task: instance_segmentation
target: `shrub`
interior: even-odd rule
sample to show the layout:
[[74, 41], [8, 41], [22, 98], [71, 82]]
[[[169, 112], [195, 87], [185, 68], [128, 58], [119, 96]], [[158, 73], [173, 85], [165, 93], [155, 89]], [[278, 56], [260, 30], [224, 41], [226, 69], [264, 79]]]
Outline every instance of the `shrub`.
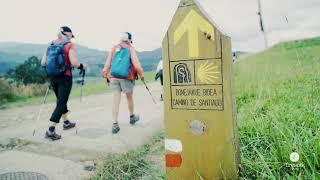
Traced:
[[7, 72], [5, 76], [7, 79], [11, 79], [19, 85], [20, 84], [26, 85], [31, 84], [43, 84], [47, 82], [47, 77], [44, 69], [42, 68], [40, 60], [37, 57], [33, 56], [32, 56], [22, 64], [17, 66], [15, 69], [11, 69]]
[[29, 97], [39, 96], [43, 96], [45, 93], [48, 86], [47, 84], [29, 84], [31, 85], [27, 85], [13, 86], [13, 91], [17, 93], [18, 94]]
[[4, 103], [13, 101], [16, 97], [16, 96], [13, 90], [12, 91], [12, 87], [3, 79], [0, 79], [0, 104], [4, 104]]

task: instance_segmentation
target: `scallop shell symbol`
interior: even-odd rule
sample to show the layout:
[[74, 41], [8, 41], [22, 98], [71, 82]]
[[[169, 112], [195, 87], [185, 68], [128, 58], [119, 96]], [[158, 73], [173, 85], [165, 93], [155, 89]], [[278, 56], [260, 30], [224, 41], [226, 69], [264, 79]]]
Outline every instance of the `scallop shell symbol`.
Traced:
[[212, 83], [216, 82], [219, 78], [219, 73], [218, 66], [213, 64], [208, 61], [205, 63], [201, 64], [198, 70], [197, 71], [197, 75], [199, 80], [203, 83], [209, 84]]

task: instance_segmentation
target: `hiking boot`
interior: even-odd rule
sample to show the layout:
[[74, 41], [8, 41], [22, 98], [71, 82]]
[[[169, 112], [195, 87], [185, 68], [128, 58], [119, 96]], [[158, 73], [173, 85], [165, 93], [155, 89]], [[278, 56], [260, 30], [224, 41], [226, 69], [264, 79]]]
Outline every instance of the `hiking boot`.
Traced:
[[140, 117], [139, 119], [139, 116], [135, 115], [131, 115], [133, 116], [130, 116], [130, 124], [133, 125], [138, 121], [139, 121]]
[[117, 123], [113, 123], [112, 132], [113, 134], [117, 134], [120, 130], [119, 124]]
[[45, 138], [50, 139], [53, 141], [61, 139], [61, 135], [56, 134], [56, 132], [48, 133], [50, 132], [46, 131], [45, 136]]
[[65, 122], [63, 125], [63, 129], [66, 130], [74, 128], [76, 125], [76, 123], [69, 122], [69, 123], [66, 124]]

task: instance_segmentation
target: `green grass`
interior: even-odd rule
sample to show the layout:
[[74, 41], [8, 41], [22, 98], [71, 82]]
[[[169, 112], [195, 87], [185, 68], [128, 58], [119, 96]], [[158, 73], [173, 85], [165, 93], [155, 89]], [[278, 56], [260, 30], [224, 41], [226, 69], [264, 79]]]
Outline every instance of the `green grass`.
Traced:
[[[237, 107], [237, 119], [239, 127], [241, 148], [242, 179], [320, 179], [320, 77], [320, 38], [283, 43], [277, 45], [261, 53], [246, 58], [234, 64], [235, 76], [235, 87]], [[162, 158], [164, 153], [163, 144], [163, 136], [160, 136], [161, 143], [152, 144], [148, 143], [140, 148], [124, 154], [116, 155], [108, 155], [106, 159], [106, 163], [98, 170], [96, 175], [91, 179], [138, 179], [145, 176], [148, 173], [162, 173], [158, 170], [163, 168], [161, 162], [152, 163], [145, 160], [145, 154], [151, 154], [140, 149], [147, 145], [159, 146], [159, 151], [154, 154]], [[291, 162], [289, 158], [292, 152], [297, 152], [300, 156], [300, 160], [296, 163]], [[132, 169], [128, 168], [133, 161], [136, 166]], [[164, 174], [159, 177], [154, 177], [150, 179], [162, 179]]]
[[[262, 53], [247, 58], [239, 63], [235, 65], [236, 78], [237, 116], [240, 129], [241, 147], [241, 158], [243, 169], [243, 177], [250, 178], [273, 179], [278, 179], [282, 178], [289, 179], [320, 179], [320, 107], [320, 93], [319, 89], [320, 85], [319, 73], [320, 63], [320, 38], [307, 40], [291, 42], [279, 44], [272, 48]], [[289, 158], [292, 152], [298, 152], [300, 156], [300, 161], [296, 163], [291, 162]]]
[[[104, 78], [87, 77], [85, 80], [85, 84], [83, 88], [83, 94], [84, 96], [88, 95], [99, 94], [107, 92], [111, 89], [108, 87], [106, 82]], [[18, 95], [15, 99], [14, 101], [5, 103], [1, 105], [1, 108], [11, 108], [13, 107], [26, 105], [33, 104], [38, 104], [42, 102], [43, 100], [43, 96], [32, 97], [23, 95]], [[81, 93], [81, 86], [80, 86], [75, 83], [73, 83], [72, 91], [70, 97], [71, 98], [79, 98]], [[146, 83], [155, 81], [154, 80], [155, 73], [154, 71], [144, 72], [145, 79]], [[48, 97], [48, 101], [55, 101], [55, 96], [54, 94], [51, 90], [50, 93]], [[136, 83], [136, 85], [141, 85], [141, 83], [139, 79]], [[78, 76], [74, 76], [74, 78], [78, 78]]]
[[[143, 145], [137, 149], [131, 150], [126, 153], [122, 154], [108, 154], [105, 158], [104, 163], [98, 167], [98, 169], [94, 175], [89, 179], [94, 180], [98, 180], [102, 179], [107, 180], [123, 180], [144, 179], [148, 180], [153, 179], [165, 179], [164, 174], [164, 167], [159, 166], [159, 163], [162, 161], [161, 156], [164, 150], [163, 141], [164, 137], [164, 133], [162, 132], [153, 137], [153, 138]], [[151, 163], [152, 159], [156, 156], [158, 160], [156, 166]]]

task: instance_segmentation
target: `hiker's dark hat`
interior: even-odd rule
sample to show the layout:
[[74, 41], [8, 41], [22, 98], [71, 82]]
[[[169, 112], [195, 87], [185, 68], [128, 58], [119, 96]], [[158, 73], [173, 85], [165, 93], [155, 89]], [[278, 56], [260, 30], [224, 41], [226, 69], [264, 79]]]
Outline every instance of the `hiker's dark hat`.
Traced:
[[72, 38], [74, 38], [74, 36], [71, 29], [67, 26], [62, 26], [61, 29], [61, 33], [64, 34], [66, 32], [68, 32], [72, 34]]

